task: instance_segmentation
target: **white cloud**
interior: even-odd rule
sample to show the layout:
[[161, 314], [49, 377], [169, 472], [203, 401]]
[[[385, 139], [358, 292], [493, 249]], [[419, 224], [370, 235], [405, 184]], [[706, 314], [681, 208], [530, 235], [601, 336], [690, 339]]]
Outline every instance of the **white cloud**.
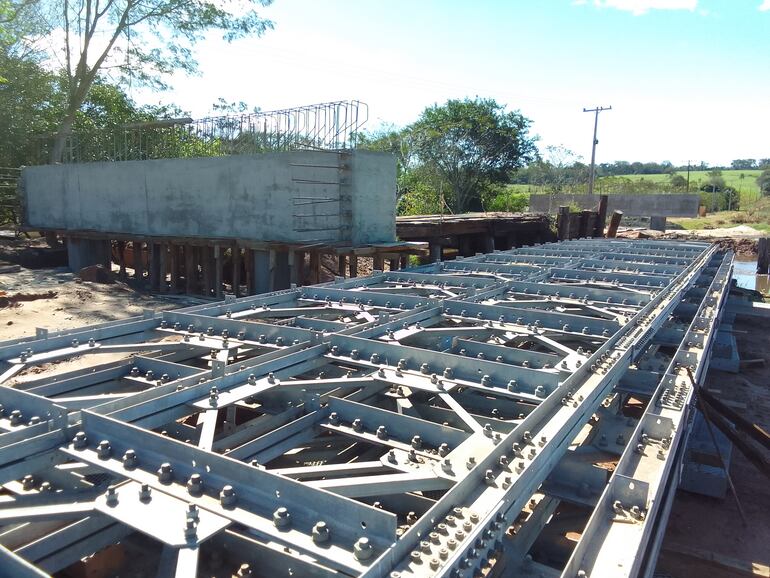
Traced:
[[[697, 6], [698, 0], [594, 0], [594, 5], [600, 8], [614, 8], [620, 10], [632, 12], [635, 15], [641, 15], [651, 10], [685, 10], [694, 11]], [[770, 4], [770, 0], [764, 0], [765, 4]]]
[[764, 0], [762, 4], [760, 5], [759, 10], [762, 11], [770, 11], [770, 0]]
[[577, 6], [582, 6], [587, 4], [588, 0], [573, 0], [572, 5]]

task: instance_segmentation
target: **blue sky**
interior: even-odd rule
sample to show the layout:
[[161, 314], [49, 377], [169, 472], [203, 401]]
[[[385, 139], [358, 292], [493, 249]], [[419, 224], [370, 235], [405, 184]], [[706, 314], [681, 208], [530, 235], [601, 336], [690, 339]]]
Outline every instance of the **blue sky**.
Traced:
[[593, 118], [581, 108], [610, 104], [614, 109], [600, 116], [597, 162], [620, 160], [685, 162], [689, 159], [721, 164], [736, 158], [770, 157], [770, 0], [277, 0], [261, 12], [276, 25], [260, 39], [247, 39], [227, 44], [213, 37], [198, 45], [199, 77], [175, 77], [171, 94], [133, 93], [140, 102], [173, 101], [197, 117], [207, 115], [218, 96], [269, 110], [332, 100], [359, 99], [369, 104], [369, 129], [384, 124], [407, 125], [427, 106], [450, 98], [491, 97], [530, 118], [541, 145], [563, 145], [589, 160]]

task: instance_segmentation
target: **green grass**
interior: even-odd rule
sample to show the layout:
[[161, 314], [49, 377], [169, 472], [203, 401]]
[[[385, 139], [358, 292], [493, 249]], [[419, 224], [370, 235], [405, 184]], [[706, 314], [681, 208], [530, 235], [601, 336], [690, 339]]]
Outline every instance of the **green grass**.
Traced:
[[[739, 192], [741, 201], [741, 207], [746, 208], [756, 203], [761, 197], [755, 178], [763, 171], [759, 170], [723, 170], [721, 175], [726, 184]], [[668, 183], [670, 179], [669, 174], [660, 174], [640, 175], [631, 174], [627, 175], [620, 175], [614, 178], [623, 178], [635, 181], [645, 181], [655, 183]], [[690, 171], [690, 192], [698, 192], [701, 185], [706, 184], [709, 178], [708, 171]], [[507, 187], [514, 192], [539, 194], [547, 192], [546, 187], [524, 184], [512, 184]], [[614, 177], [602, 177], [597, 180], [596, 189], [600, 193], [602, 189], [602, 180]], [[677, 173], [687, 178], [687, 171], [681, 171]], [[580, 192], [585, 192], [585, 186], [580, 188]]]
[[724, 211], [710, 214], [705, 217], [691, 218], [673, 218], [668, 221], [679, 225], [688, 230], [703, 229], [728, 228], [740, 225], [747, 225], [759, 231], [770, 232], [770, 199], [764, 197], [745, 210], [737, 211]]

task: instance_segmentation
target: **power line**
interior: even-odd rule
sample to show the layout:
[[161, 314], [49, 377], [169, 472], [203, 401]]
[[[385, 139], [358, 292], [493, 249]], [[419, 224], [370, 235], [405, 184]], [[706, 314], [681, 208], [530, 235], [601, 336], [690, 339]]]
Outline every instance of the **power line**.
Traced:
[[583, 112], [595, 112], [595, 120], [593, 136], [591, 161], [589, 177], [588, 190], [589, 195], [593, 194], [595, 175], [595, 158], [596, 146], [598, 143], [597, 137], [598, 119], [599, 113], [606, 110], [612, 110], [611, 106], [607, 107], [597, 107], [590, 109], [583, 108]]

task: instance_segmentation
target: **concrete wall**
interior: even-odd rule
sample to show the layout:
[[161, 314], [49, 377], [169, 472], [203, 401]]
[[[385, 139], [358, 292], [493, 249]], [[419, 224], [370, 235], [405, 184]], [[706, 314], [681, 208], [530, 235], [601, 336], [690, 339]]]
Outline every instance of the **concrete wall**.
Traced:
[[45, 229], [178, 237], [233, 238], [262, 241], [303, 242], [318, 241], [360, 244], [395, 241], [396, 164], [391, 154], [360, 151], [351, 154], [328, 152], [303, 151], [226, 157], [70, 164], [24, 168], [22, 175], [22, 189], [25, 225]]
[[[666, 217], [696, 217], [701, 196], [697, 194], [609, 194], [608, 199], [608, 216], [615, 210], [621, 210], [625, 216]], [[595, 209], [599, 204], [599, 195], [573, 195], [561, 194], [557, 195], [539, 194], [530, 196], [529, 211], [556, 214], [559, 206], [575, 204], [582, 209]]]

